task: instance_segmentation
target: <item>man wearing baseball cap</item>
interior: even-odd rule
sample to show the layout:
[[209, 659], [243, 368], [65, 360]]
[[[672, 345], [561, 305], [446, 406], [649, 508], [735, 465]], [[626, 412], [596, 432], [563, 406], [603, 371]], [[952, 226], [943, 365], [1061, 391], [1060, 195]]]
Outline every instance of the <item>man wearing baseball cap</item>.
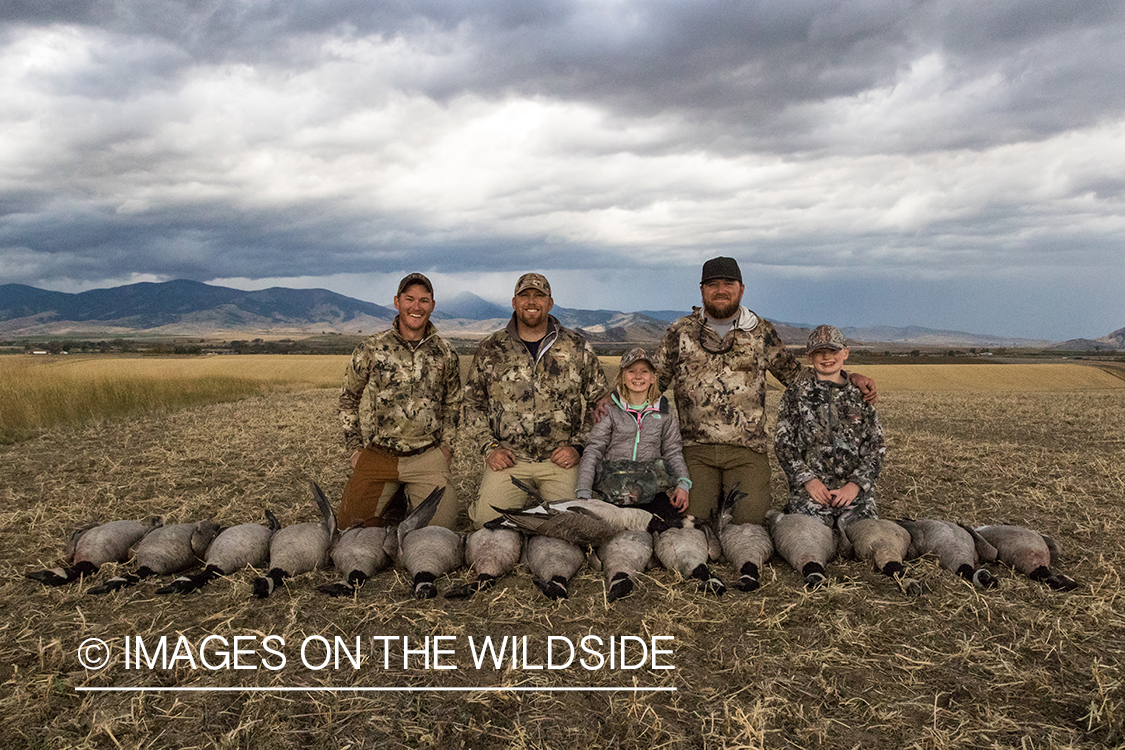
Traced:
[[[687, 513], [706, 519], [721, 497], [736, 487], [746, 495], [734, 510], [734, 523], [762, 523], [770, 504], [770, 472], [767, 451], [765, 400], [767, 373], [771, 373], [786, 386], [802, 375], [802, 366], [786, 348], [773, 325], [741, 305], [744, 287], [738, 262], [731, 257], [716, 257], [703, 264], [700, 286], [703, 305], [671, 324], [655, 356], [661, 390], [673, 389], [684, 445], [683, 452], [693, 485]], [[864, 393], [874, 399], [874, 383], [868, 378], [852, 373], [851, 379]]]
[[536, 487], [546, 501], [573, 499], [582, 446], [593, 423], [593, 412], [599, 399], [608, 392], [608, 383], [594, 350], [580, 333], [563, 327], [550, 313], [553, 307], [550, 284], [542, 274], [526, 273], [517, 280], [512, 301], [513, 315], [506, 328], [485, 338], [478, 347], [465, 385], [465, 423], [470, 435], [478, 441], [485, 464], [479, 497], [468, 512], [477, 528], [497, 516], [492, 507], [519, 509], [529, 502], [526, 493], [512, 484], [512, 476]]
[[[347, 447], [353, 451], [351, 461], [353, 472], [343, 492], [336, 520], [342, 530], [358, 523], [367, 526], [381, 525], [391, 499], [403, 484], [410, 507], [424, 500], [435, 487], [447, 488], [431, 524], [453, 528], [460, 507], [450, 484], [450, 465], [463, 395], [457, 354], [438, 334], [429, 319], [435, 307], [433, 287], [426, 275], [412, 272], [401, 280], [393, 303], [398, 312], [390, 328], [373, 335], [356, 347], [346, 372], [338, 403]], [[366, 389], [371, 397], [362, 399]]]

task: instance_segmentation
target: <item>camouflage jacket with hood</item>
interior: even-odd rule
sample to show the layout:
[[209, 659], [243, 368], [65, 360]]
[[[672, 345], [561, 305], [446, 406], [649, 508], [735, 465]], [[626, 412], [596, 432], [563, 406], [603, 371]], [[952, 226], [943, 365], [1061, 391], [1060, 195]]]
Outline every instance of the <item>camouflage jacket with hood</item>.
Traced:
[[[346, 446], [354, 451], [374, 444], [397, 452], [410, 452], [436, 443], [452, 447], [457, 432], [463, 395], [458, 356], [438, 334], [431, 322], [421, 342], [408, 342], [398, 331], [397, 315], [392, 327], [369, 337], [356, 348], [346, 372], [339, 400], [339, 414], [343, 424]], [[363, 427], [372, 430], [365, 443], [362, 431]], [[365, 389], [370, 393], [368, 399], [363, 398]]]
[[487, 337], [480, 344], [472, 363], [465, 389], [465, 426], [484, 454], [498, 445], [509, 449], [521, 460], [546, 461], [557, 447], [570, 444], [580, 449], [593, 422], [593, 413], [598, 400], [610, 389], [596, 353], [581, 334], [561, 326], [556, 318], [549, 316], [548, 331], [534, 360], [519, 336], [514, 315], [506, 328]]
[[[789, 387], [780, 402], [774, 448], [780, 465], [787, 477], [790, 491], [787, 512], [797, 512], [825, 517], [848, 512], [851, 518], [876, 518], [875, 485], [885, 454], [884, 438], [874, 407], [865, 402], [858, 388], [849, 382], [838, 384], [809, 377], [800, 379]], [[837, 489], [852, 481], [859, 487], [859, 494], [850, 507], [835, 509], [820, 505], [810, 497], [803, 485], [816, 477], [829, 489]]]
[[772, 324], [740, 305], [738, 317], [722, 339], [707, 322], [702, 308], [693, 308], [692, 314], [673, 321], [654, 357], [662, 391], [672, 386], [684, 445], [721, 444], [741, 446], [764, 454], [767, 449], [765, 409], [766, 375], [769, 371], [785, 386], [801, 375], [803, 367], [785, 347]]

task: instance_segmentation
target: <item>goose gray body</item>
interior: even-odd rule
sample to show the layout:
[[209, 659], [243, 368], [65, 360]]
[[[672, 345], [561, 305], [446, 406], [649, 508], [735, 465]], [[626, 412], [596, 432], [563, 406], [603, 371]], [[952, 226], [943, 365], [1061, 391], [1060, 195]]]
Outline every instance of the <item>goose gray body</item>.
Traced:
[[343, 532], [332, 547], [331, 554], [333, 565], [342, 573], [347, 574], [349, 578], [355, 578], [358, 572], [364, 580], [390, 565], [397, 554], [397, 530], [393, 527], [353, 527]]
[[693, 578], [699, 581], [700, 590], [720, 596], [726, 591], [725, 585], [711, 573], [707, 565], [710, 558], [710, 540], [704, 529], [695, 523], [695, 519], [689, 516], [682, 527], [675, 527], [652, 534], [654, 554], [665, 568], [676, 571], [684, 578]]
[[326, 563], [328, 551], [336, 535], [336, 524], [334, 511], [320, 487], [310, 480], [310, 488], [322, 517], [320, 522], [307, 522], [284, 527], [274, 533], [270, 540], [269, 555], [270, 569], [266, 576], [255, 579], [252, 585], [253, 594], [259, 598], [267, 598], [285, 578], [299, 575], [313, 571]]
[[[336, 583], [319, 586], [318, 590], [331, 596], [349, 596], [371, 576], [393, 563], [400, 553], [401, 540], [410, 532], [426, 525], [431, 520], [445, 490], [441, 488], [433, 491], [415, 508], [401, 520], [386, 526], [376, 527], [354, 526], [341, 534], [332, 547], [331, 556], [334, 565], [345, 577]], [[408, 501], [404, 485], [400, 485], [390, 503], [394, 505], [397, 499], [404, 504]]]
[[837, 533], [817, 518], [801, 513], [780, 514], [771, 512], [767, 517], [775, 549], [779, 555], [804, 577], [806, 586], [814, 589], [826, 583], [825, 565], [835, 557], [838, 543]]
[[896, 522], [910, 532], [911, 540], [907, 557], [931, 556], [936, 557], [941, 567], [970, 581], [979, 588], [991, 588], [997, 586], [997, 579], [987, 570], [978, 566], [981, 550], [987, 558], [995, 559], [995, 550], [976, 534], [955, 523], [934, 519], [905, 519]]
[[646, 531], [627, 529], [617, 534], [598, 547], [597, 555], [600, 560], [607, 587], [607, 601], [612, 602], [628, 594], [634, 589], [634, 576], [650, 567], [654, 558], [652, 534]]
[[223, 529], [208, 547], [203, 557], [206, 566], [203, 572], [195, 575], [178, 577], [166, 586], [157, 590], [157, 594], [186, 593], [198, 590], [217, 577], [230, 574], [246, 567], [261, 567], [268, 563], [270, 544], [273, 534], [280, 529], [280, 524], [271, 511], [265, 510], [268, 525], [264, 526], [258, 523], [244, 523]]
[[997, 550], [997, 559], [1033, 579], [1058, 590], [1073, 590], [1078, 584], [1068, 576], [1051, 572], [1050, 567], [1052, 559], [1062, 554], [1059, 546], [1053, 539], [1031, 529], [1019, 526], [1006, 524], [998, 524], [978, 527], [975, 531]]
[[728, 492], [714, 512], [714, 526], [723, 556], [739, 572], [739, 579], [735, 586], [743, 591], [752, 591], [758, 589], [760, 584], [760, 569], [771, 557], [774, 550], [773, 543], [765, 527], [757, 524], [732, 524], [734, 507], [744, 494], [735, 489]]
[[177, 573], [198, 563], [219, 531], [219, 526], [208, 518], [197, 522], [167, 525], [153, 530], [142, 538], [134, 548], [135, 573], [112, 578], [90, 590], [90, 594], [103, 594], [136, 584], [141, 579], [155, 575]]
[[585, 559], [585, 555], [579, 546], [563, 540], [545, 536], [532, 536], [527, 541], [525, 548], [524, 561], [532, 575], [535, 585], [549, 598], [555, 600], [569, 597], [569, 582], [581, 567]]
[[28, 573], [27, 577], [48, 585], [59, 586], [74, 582], [83, 576], [95, 573], [100, 566], [112, 562], [125, 562], [131, 556], [134, 546], [147, 534], [163, 525], [163, 518], [154, 515], [146, 522], [131, 520], [119, 520], [101, 524], [91, 523], [75, 531], [65, 546], [65, 555], [71, 563], [70, 567]]
[[904, 564], [911, 542], [911, 535], [904, 527], [892, 521], [881, 519], [863, 518], [845, 525], [844, 532], [852, 545], [854, 556], [858, 559], [870, 562], [883, 574], [893, 578], [904, 592], [913, 595], [918, 595], [922, 593], [921, 583], [906, 575]]
[[520, 561], [522, 546], [522, 536], [520, 532], [509, 528], [493, 528], [485, 527], [472, 532], [464, 541], [464, 561], [475, 575], [475, 580], [445, 594], [446, 598], [465, 598], [477, 592], [491, 587], [496, 580], [513, 570]]
[[437, 578], [450, 572], [461, 566], [463, 562], [463, 541], [461, 536], [455, 532], [440, 526], [424, 526], [405, 535], [400, 542], [400, 561], [412, 577], [414, 596], [419, 599], [432, 598], [437, 594], [435, 583]]

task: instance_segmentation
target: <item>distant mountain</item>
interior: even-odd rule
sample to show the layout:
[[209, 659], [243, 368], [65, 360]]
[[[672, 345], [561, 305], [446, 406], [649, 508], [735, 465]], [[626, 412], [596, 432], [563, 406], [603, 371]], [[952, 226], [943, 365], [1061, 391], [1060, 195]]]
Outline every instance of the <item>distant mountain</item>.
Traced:
[[[20, 284], [0, 285], [0, 336], [95, 335], [127, 336], [142, 333], [182, 336], [246, 336], [266, 334], [335, 333], [373, 332], [389, 325], [395, 314], [395, 309], [351, 298], [323, 289], [293, 289], [278, 287], [251, 292], [185, 280], [157, 283], [141, 283], [71, 294], [43, 290]], [[565, 326], [581, 329], [592, 342], [653, 344], [661, 338], [669, 322], [689, 312], [664, 310], [635, 312], [554, 308], [553, 313]], [[914, 327], [896, 327], [843, 328], [844, 335], [853, 343], [949, 347], [1043, 347], [1047, 342]], [[441, 332], [450, 337], [475, 340], [503, 327], [511, 317], [511, 306], [492, 303], [466, 291], [447, 300], [440, 299], [434, 317]], [[1056, 345], [1059, 349], [1125, 349], [1125, 327], [1098, 340], [1077, 340]], [[812, 326], [773, 321], [783, 340], [794, 347], [803, 344]]]
[[998, 347], [1039, 347], [1049, 345], [1048, 341], [967, 333], [962, 331], [938, 330], [915, 326], [900, 327], [878, 326], [876, 327], [845, 327], [841, 329], [845, 336], [849, 341], [923, 346]]
[[21, 285], [0, 285], [0, 333], [7, 335], [36, 335], [78, 333], [117, 333], [142, 331], [180, 335], [204, 334], [220, 330], [261, 330], [273, 328], [296, 330], [372, 329], [394, 318], [394, 310], [321, 289], [289, 289], [277, 287], [251, 292], [185, 280], [159, 283], [148, 282], [71, 294], [44, 291]]
[[1098, 339], [1073, 339], [1053, 345], [1051, 348], [1064, 351], [1074, 351], [1125, 350], [1125, 327]]
[[510, 305], [506, 307], [488, 301], [470, 292], [463, 292], [449, 300], [439, 299], [433, 317], [439, 319], [458, 318], [472, 320], [482, 320], [509, 317], [512, 312]]

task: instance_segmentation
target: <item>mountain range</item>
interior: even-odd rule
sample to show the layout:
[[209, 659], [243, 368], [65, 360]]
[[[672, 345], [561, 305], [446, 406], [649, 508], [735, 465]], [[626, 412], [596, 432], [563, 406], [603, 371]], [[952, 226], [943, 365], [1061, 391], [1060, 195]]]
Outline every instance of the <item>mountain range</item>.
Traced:
[[[187, 280], [160, 282], [146, 282], [76, 293], [55, 292], [17, 284], [0, 285], [0, 335], [8, 338], [47, 336], [127, 336], [141, 333], [172, 336], [232, 337], [311, 334], [324, 332], [351, 333], [374, 332], [391, 324], [395, 310], [322, 289], [295, 289], [276, 287], [252, 292]], [[1046, 347], [1084, 351], [1099, 348], [1125, 351], [1125, 327], [1097, 340], [1077, 339], [1061, 343], [916, 327], [842, 328], [849, 341], [903, 346], [959, 347]], [[669, 323], [689, 310], [650, 310], [634, 312], [556, 308], [552, 312], [565, 326], [578, 328], [594, 343], [652, 342], [658, 340]], [[439, 304], [432, 317], [442, 334], [452, 338], [477, 339], [504, 326], [511, 315], [511, 307], [487, 301], [466, 291]], [[773, 321], [784, 341], [800, 342], [813, 326]]]

